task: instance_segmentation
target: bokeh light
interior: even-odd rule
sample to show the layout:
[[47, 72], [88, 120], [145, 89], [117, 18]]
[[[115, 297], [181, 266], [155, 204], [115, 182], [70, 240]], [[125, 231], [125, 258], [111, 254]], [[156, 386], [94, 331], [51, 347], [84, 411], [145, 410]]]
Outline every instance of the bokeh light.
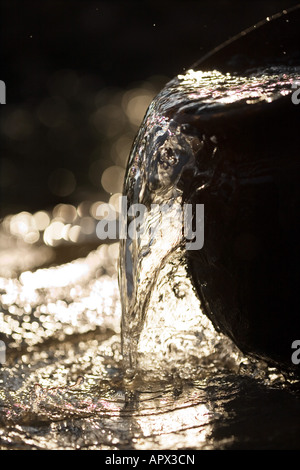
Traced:
[[74, 192], [76, 185], [76, 180], [73, 172], [67, 169], [63, 168], [58, 168], [51, 173], [48, 182], [51, 192], [56, 195], [60, 197], [64, 197], [68, 196]]
[[[4, 215], [0, 229], [0, 243], [4, 248], [10, 245], [10, 240], [28, 247], [48, 247], [52, 249], [68, 245], [101, 244], [96, 232], [97, 224], [101, 219], [114, 220], [119, 217], [125, 170], [128, 158], [137, 130], [150, 103], [163, 84], [169, 81], [167, 77], [151, 77], [146, 81], [123, 88], [103, 86], [97, 77], [91, 75], [82, 75], [77, 71], [69, 69], [61, 69], [49, 76], [46, 82], [47, 93], [33, 106], [4, 109], [1, 131], [9, 141], [9, 152], [1, 156], [1, 167], [0, 184], [1, 190], [13, 200], [16, 186], [23, 178], [32, 179], [33, 186], [28, 187], [28, 195], [36, 187], [27, 206], [33, 210], [24, 210], [23, 202], [16, 198], [13, 204], [3, 206]], [[42, 163], [35, 164], [35, 159], [23, 159], [30, 149], [35, 154], [39, 151]], [[22, 156], [22, 164], [16, 164], [16, 158], [10, 158], [10, 151]], [[50, 256], [40, 251], [41, 262]], [[13, 255], [9, 259], [5, 258], [8, 267], [12, 262]], [[42, 141], [44, 146], [39, 146]], [[114, 248], [116, 256], [116, 244]]]
[[122, 191], [123, 183], [124, 179], [125, 171], [124, 169], [118, 166], [114, 165], [106, 169], [103, 173], [101, 179], [101, 183], [103, 187], [106, 192], [111, 194], [113, 193]]

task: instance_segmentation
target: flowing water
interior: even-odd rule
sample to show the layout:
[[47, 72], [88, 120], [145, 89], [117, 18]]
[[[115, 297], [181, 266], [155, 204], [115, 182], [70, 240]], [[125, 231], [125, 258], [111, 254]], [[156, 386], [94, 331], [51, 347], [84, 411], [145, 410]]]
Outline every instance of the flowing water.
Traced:
[[[121, 240], [121, 287], [123, 311], [122, 324], [123, 353], [127, 369], [145, 368], [159, 367], [157, 351], [154, 353], [155, 359], [150, 356], [157, 346], [160, 356], [165, 354], [167, 363], [172, 363], [170, 349], [183, 351], [181, 368], [190, 363], [189, 354], [199, 360], [210, 361], [209, 356], [215, 353], [216, 347], [227, 350], [233, 359], [237, 354], [224, 338], [216, 336], [213, 328], [202, 312], [188, 278], [185, 253], [195, 250], [183, 230], [183, 221], [179, 210], [184, 204], [192, 202], [195, 194], [200, 201], [201, 195], [211, 186], [216, 193], [218, 177], [223, 186], [222, 177], [217, 172], [226, 172], [226, 168], [222, 168], [222, 154], [219, 150], [219, 141], [223, 136], [222, 123], [213, 134], [206, 123], [223, 118], [223, 127], [231, 119], [231, 115], [247, 113], [249, 108], [262, 103], [271, 103], [289, 94], [299, 74], [299, 67], [272, 67], [250, 71], [242, 76], [215, 71], [207, 72], [190, 70], [184, 75], [180, 75], [168, 84], [152, 103], [141, 127], [130, 157], [125, 184], [125, 193], [128, 197], [127, 226], [131, 227], [135, 220], [129, 207], [140, 205], [145, 207], [147, 211], [137, 225], [136, 233]], [[254, 168], [250, 172], [258, 171]]]
[[[128, 204], [143, 203], [149, 210], [140, 236], [121, 240], [120, 261], [118, 254], [119, 244], [103, 244], [89, 252], [73, 250], [71, 260], [67, 258], [67, 244], [60, 252], [60, 262], [53, 263], [53, 256], [59, 249], [36, 242], [29, 246], [9, 234], [4, 222], [1, 227], [2, 262], [0, 283], [1, 309], [0, 317], [1, 339], [6, 347], [6, 356], [0, 371], [0, 449], [173, 449], [291, 448], [299, 448], [300, 406], [297, 383], [264, 363], [248, 361], [230, 340], [216, 332], [208, 318], [204, 315], [187, 272], [182, 224], [177, 212], [184, 199], [184, 190], [179, 183], [183, 170], [195, 168], [194, 152], [208, 145], [213, 159], [218, 143], [214, 136], [190, 137], [179, 122], [181, 113], [200, 112], [211, 113], [237, 102], [244, 105], [263, 100], [269, 102], [289, 93], [297, 70], [255, 70], [243, 77], [224, 75], [216, 71], [203, 73], [191, 71], [169, 83], [150, 106], [130, 156], [125, 186]], [[198, 175], [200, 191], [207, 175]], [[169, 204], [163, 215], [158, 209], [163, 202]], [[120, 265], [121, 299], [118, 284], [118, 261]], [[150, 231], [153, 225], [161, 230]]]

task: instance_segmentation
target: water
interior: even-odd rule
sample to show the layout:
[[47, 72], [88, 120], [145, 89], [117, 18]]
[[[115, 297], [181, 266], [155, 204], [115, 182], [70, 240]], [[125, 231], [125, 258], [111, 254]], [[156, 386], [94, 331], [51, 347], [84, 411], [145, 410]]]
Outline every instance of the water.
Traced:
[[[195, 170], [195, 151], [208, 146], [213, 159], [219, 142], [213, 138], [208, 142], [187, 134], [178, 120], [182, 112], [195, 114], [194, 104], [209, 113], [239, 101], [270, 101], [288, 93], [294, 76], [290, 70], [259, 71], [243, 77], [224, 76], [217, 72], [197, 74], [191, 71], [185, 76], [176, 78], [158, 96], [150, 107], [131, 153], [125, 185], [128, 203], [141, 202], [148, 206], [168, 201], [169, 207], [164, 218], [154, 207], [145, 221], [146, 230], [140, 238], [121, 240], [120, 273], [121, 299], [118, 286], [118, 244], [103, 245], [82, 256], [73, 250], [73, 260], [66, 260], [67, 245], [60, 257], [60, 262], [53, 266], [52, 255], [59, 249], [32, 242], [30, 247], [11, 236], [7, 239], [5, 226], [1, 225], [1, 244], [5, 250], [6, 266], [1, 272], [0, 284], [1, 306], [1, 337], [6, 345], [6, 361], [0, 370], [0, 449], [230, 449], [247, 448], [299, 448], [300, 408], [297, 382], [261, 361], [251, 361], [243, 355], [231, 340], [216, 331], [208, 317], [204, 314], [189, 276], [181, 225], [176, 218], [175, 203], [183, 204], [185, 187], [179, 184], [182, 172]], [[162, 230], [162, 237], [151, 238], [150, 227], [158, 223]], [[200, 190], [203, 184], [200, 173], [198, 181]], [[214, 94], [214, 105], [210, 98], [212, 89]]]
[[[292, 86], [299, 75], [299, 67], [272, 67], [246, 71], [243, 75], [224, 73], [215, 70], [206, 72], [190, 70], [184, 75], [179, 75], [164, 88], [150, 106], [133, 147], [128, 166], [124, 192], [128, 197], [128, 208], [135, 204], [143, 204], [148, 210], [139, 228], [139, 234], [121, 241], [120, 262], [121, 272], [120, 279], [123, 309], [122, 324], [122, 339], [124, 359], [129, 373], [140, 367], [150, 369], [162, 367], [158, 359], [165, 360], [163, 368], [177, 361], [181, 350], [181, 370], [195, 357], [200, 361], [209, 362], [216, 349], [222, 350], [222, 356], [229, 356], [238, 363], [241, 358], [236, 348], [216, 332], [202, 311], [187, 271], [188, 256], [196, 258], [191, 249], [187, 254], [183, 232], [183, 224], [176, 211], [185, 203], [208, 200], [206, 210], [215, 211], [217, 192], [235, 192], [232, 188], [238, 178], [237, 169], [229, 170], [223, 162], [224, 144], [218, 142], [224, 140], [225, 129], [238, 112], [238, 116], [249, 113], [249, 108], [274, 102], [291, 93]], [[249, 164], [248, 179], [253, 178], [252, 185], [257, 185], [257, 175], [260, 170], [263, 179], [269, 164], [263, 163], [266, 168], [259, 170], [262, 163], [257, 163], [251, 154]], [[217, 225], [214, 232], [208, 227], [210, 237], [222, 239], [223, 235]], [[216, 201], [212, 204], [205, 195], [211, 187]], [[211, 273], [199, 281], [204, 291]], [[129, 215], [127, 221], [128, 226], [132, 225], [134, 218]], [[237, 132], [237, 123], [233, 124], [230, 133]], [[217, 256], [210, 261], [212, 265], [218, 263]], [[157, 208], [167, 205], [163, 213]], [[231, 199], [227, 197], [225, 204], [232, 204]], [[227, 181], [227, 172], [233, 181]], [[244, 176], [241, 185], [247, 185]], [[169, 353], [176, 349], [174, 357]], [[216, 224], [211, 216], [211, 225]], [[247, 210], [245, 200], [243, 211]], [[156, 347], [160, 350], [153, 354]], [[223, 266], [219, 266], [220, 273]]]

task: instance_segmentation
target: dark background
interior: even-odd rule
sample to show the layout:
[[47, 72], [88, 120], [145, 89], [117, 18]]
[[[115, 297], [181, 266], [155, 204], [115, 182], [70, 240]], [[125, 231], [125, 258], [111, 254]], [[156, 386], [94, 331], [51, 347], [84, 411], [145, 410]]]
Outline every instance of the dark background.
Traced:
[[[143, 81], [153, 84], [153, 90], [157, 91], [169, 79], [189, 67], [205, 53], [237, 33], [266, 17], [297, 4], [297, 1], [165, 1], [138, 2], [80, 1], [31, 1], [3, 0], [1, 4], [1, 70], [0, 79], [5, 81], [7, 88], [7, 104], [1, 106], [0, 127], [1, 148], [0, 161], [1, 165], [0, 184], [1, 189], [0, 216], [26, 209], [32, 211], [51, 207], [59, 202], [78, 204], [83, 199], [95, 200], [109, 196], [95, 177], [114, 163], [108, 149], [113, 143], [113, 138], [91, 124], [91, 118], [99, 106], [116, 103], [125, 91], [142, 85]], [[125, 126], [120, 132], [133, 137], [137, 128]], [[47, 118], [56, 122], [45, 123], [38, 117], [47, 108]], [[67, 169], [68, 174], [55, 174], [57, 168]], [[103, 129], [112, 117], [109, 113], [103, 122]], [[74, 181], [67, 181], [71, 173]], [[71, 189], [64, 192], [69, 183]]]

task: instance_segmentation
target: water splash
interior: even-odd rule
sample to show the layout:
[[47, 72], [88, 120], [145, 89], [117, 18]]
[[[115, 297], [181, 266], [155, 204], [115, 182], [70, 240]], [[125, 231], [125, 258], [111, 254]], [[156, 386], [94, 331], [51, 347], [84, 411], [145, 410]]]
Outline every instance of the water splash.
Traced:
[[[149, 354], [145, 354], [145, 369], [133, 378], [124, 377], [120, 341], [120, 302], [116, 276], [117, 272], [116, 260], [108, 245], [103, 245], [86, 257], [53, 267], [28, 271], [18, 278], [1, 278], [1, 333], [6, 332], [7, 360], [0, 370], [0, 449], [152, 449], [189, 447], [191, 442], [195, 448], [214, 448], [222, 445], [218, 440], [210, 436], [222, 415], [222, 403], [240, 393], [237, 377], [249, 377], [249, 366], [245, 364], [245, 370], [235, 370], [234, 364], [227, 364], [216, 346], [214, 361], [200, 367], [196, 358], [187, 368], [148, 372], [155, 357], [169, 355], [171, 349], [178, 348], [189, 342], [186, 334], [183, 343], [180, 337], [158, 337], [165, 327], [166, 334], [170, 333], [168, 324], [157, 325], [159, 329], [152, 328], [152, 343], [145, 338]], [[184, 266], [174, 277], [178, 282], [165, 291], [165, 301], [169, 303], [172, 290], [176, 290], [179, 314], [182, 300], [181, 287], [187, 295], [189, 287], [185, 282]], [[280, 379], [268, 377], [269, 371], [255, 369], [252, 376], [274, 384]], [[224, 387], [222, 399], [208, 396], [209, 387], [217, 383]], [[160, 281], [167, 285], [167, 271], [173, 268], [167, 262]], [[193, 317], [188, 327], [202, 334]]]

